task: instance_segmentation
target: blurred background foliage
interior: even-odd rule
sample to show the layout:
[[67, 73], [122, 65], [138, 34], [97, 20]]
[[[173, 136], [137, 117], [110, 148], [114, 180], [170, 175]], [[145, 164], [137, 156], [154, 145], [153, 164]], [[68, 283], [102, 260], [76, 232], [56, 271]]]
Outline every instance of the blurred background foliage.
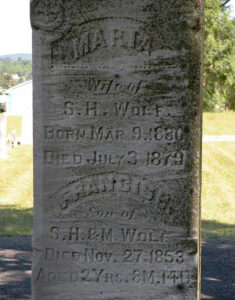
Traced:
[[0, 87], [2, 90], [6, 90], [16, 85], [21, 83], [32, 79], [32, 63], [31, 59], [22, 59], [22, 58], [19, 53], [19, 57], [15, 58], [9, 57], [0, 57]]
[[231, 18], [231, 12], [229, 6], [231, 0], [205, 0], [205, 27], [204, 40], [205, 38], [204, 47], [204, 79], [203, 83], [204, 91], [204, 106], [203, 104], [204, 111], [212, 111], [223, 108], [230, 110], [235, 110], [235, 18]]

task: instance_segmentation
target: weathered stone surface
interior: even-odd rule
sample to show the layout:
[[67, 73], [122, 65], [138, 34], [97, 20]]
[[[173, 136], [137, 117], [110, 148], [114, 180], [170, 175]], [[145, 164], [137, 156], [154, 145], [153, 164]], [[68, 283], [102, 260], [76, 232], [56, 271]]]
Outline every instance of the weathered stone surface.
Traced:
[[34, 186], [35, 190], [33, 280], [33, 299], [64, 299], [68, 300], [113, 299], [161, 299], [199, 299], [199, 250], [201, 111], [201, 86], [202, 4], [200, 0], [143, 0], [59, 0], [36, 0], [31, 2], [31, 16], [33, 29], [34, 95], [34, 153], [35, 165]]

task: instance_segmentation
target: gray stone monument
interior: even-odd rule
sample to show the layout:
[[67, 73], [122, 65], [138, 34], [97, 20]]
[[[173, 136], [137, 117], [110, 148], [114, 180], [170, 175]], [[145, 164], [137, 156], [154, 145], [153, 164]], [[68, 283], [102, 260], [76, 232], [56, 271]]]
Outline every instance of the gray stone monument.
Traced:
[[7, 154], [6, 141], [6, 114], [7, 100], [7, 96], [3, 95], [5, 96], [0, 96], [0, 159], [5, 159], [9, 156]]
[[203, 3], [199, 0], [32, 0], [31, 4], [31, 16], [33, 32], [34, 118], [34, 198], [33, 275], [32, 280], [34, 300], [92, 300], [136, 300], [141, 299], [150, 300], [191, 300], [200, 298], [200, 172], [201, 150], [201, 107], [202, 21]]

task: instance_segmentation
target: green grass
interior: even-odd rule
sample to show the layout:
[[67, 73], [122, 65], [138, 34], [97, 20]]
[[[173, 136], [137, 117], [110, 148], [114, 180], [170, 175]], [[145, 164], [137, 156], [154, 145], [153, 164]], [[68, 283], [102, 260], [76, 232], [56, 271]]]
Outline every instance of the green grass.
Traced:
[[[230, 142], [220, 143], [203, 143], [202, 184], [202, 238], [216, 238], [218, 239], [235, 238], [235, 142]], [[235, 112], [220, 112], [216, 113], [203, 113], [203, 135], [235, 135]]]
[[6, 136], [7, 136], [13, 132], [11, 131], [16, 130], [16, 133], [19, 138], [22, 134], [22, 117], [20, 116], [7, 116], [7, 121]]
[[0, 235], [28, 235], [32, 233], [32, 212], [33, 204], [32, 169], [33, 165], [32, 160], [32, 146], [21, 146], [13, 149], [9, 153], [9, 158], [6, 160], [0, 160], [0, 168], [1, 172], [0, 183]]
[[220, 142], [221, 143], [203, 143], [202, 191], [202, 236], [205, 238], [235, 238], [235, 142], [228, 142], [224, 143]]
[[204, 113], [203, 116], [203, 134], [206, 135], [235, 135], [235, 112], [219, 112], [217, 113]]
[[[202, 190], [202, 238], [215, 238], [219, 239], [230, 238], [235, 238], [235, 154], [235, 142], [230, 142], [221, 143], [203, 143]], [[0, 160], [0, 168], [1, 172], [0, 183], [0, 235], [28, 235], [32, 233], [32, 211], [33, 207], [32, 174], [32, 147], [28, 146], [21, 146], [10, 151], [8, 160]], [[204, 128], [207, 123], [210, 128], [203, 129], [206, 134], [232, 134], [235, 127], [234, 121], [235, 113], [206, 113], [204, 116]]]

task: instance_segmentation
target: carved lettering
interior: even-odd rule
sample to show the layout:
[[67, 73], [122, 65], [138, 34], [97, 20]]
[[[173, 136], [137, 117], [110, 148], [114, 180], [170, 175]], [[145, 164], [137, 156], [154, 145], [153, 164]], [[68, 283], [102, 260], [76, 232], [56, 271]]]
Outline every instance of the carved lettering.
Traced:
[[[110, 48], [116, 48], [135, 49], [139, 52], [145, 51], [149, 56], [151, 53], [152, 45], [152, 41], [149, 37], [145, 36], [143, 32], [141, 33], [135, 30], [122, 29], [116, 28], [110, 28], [110, 30], [105, 32], [100, 28], [92, 30], [89, 30], [84, 33], [79, 34], [79, 37], [73, 38], [72, 41], [73, 57], [75, 61], [99, 49]], [[55, 55], [56, 51], [56, 48], [60, 47], [58, 43], [53, 48]], [[64, 54], [70, 52], [68, 48], [63, 50]]]
[[100, 263], [115, 264], [119, 262], [126, 264], [149, 264], [153, 265], [158, 264], [177, 264], [182, 265], [185, 259], [183, 251], [179, 250], [171, 250], [161, 249], [145, 250], [140, 248], [134, 249], [125, 249], [120, 253], [113, 251], [103, 251], [98, 249], [90, 248], [85, 248], [78, 251], [74, 251], [69, 249], [57, 249], [52, 247], [48, 247], [43, 250], [44, 256], [46, 261], [53, 261], [68, 262], [70, 261], [76, 263]]
[[[48, 230], [48, 236], [49, 240], [53, 241], [57, 241], [59, 240], [72, 245], [77, 245], [77, 243], [85, 243], [89, 242], [94, 241], [98, 242], [102, 244], [115, 243], [119, 243], [131, 245], [136, 245], [134, 244], [143, 245], [160, 245], [164, 241], [172, 239], [173, 236], [178, 239], [182, 236], [182, 231], [179, 231], [178, 234], [171, 235], [170, 232], [155, 228], [140, 228], [131, 226], [105, 227], [100, 226], [92, 227], [85, 227], [80, 223], [76, 221], [77, 225], [66, 224], [63, 229], [56, 225], [50, 226]], [[167, 249], [163, 248], [162, 252], [158, 253], [162, 258], [162, 260], [157, 262], [163, 262], [167, 261], [170, 262], [170, 257], [168, 257], [168, 254], [173, 251], [175, 256], [175, 261], [178, 263], [183, 263], [182, 254], [180, 249]], [[154, 256], [158, 255], [150, 247], [148, 251], [144, 250], [145, 254], [143, 258], [143, 262], [154, 263]], [[160, 251], [161, 248], [155, 249]]]
[[175, 286], [181, 284], [188, 286], [195, 283], [197, 277], [195, 273], [189, 270], [158, 270], [160, 271], [153, 270], [135, 269], [126, 273], [116, 272], [109, 272], [104, 269], [88, 268], [81, 268], [75, 271], [65, 270], [61, 272], [56, 271], [52, 271], [47, 268], [41, 267], [38, 272], [35, 281], [62, 282], [97, 282], [105, 284], [111, 284], [115, 283], [120, 284], [125, 284], [132, 283], [140, 285], [152, 285]]
[[[57, 193], [61, 199], [61, 205], [62, 209], [67, 209], [71, 205], [75, 203], [77, 204], [81, 201], [86, 197], [93, 195], [111, 193], [118, 193], [124, 195], [133, 195], [141, 197], [142, 201], [151, 201], [153, 195], [153, 191], [146, 180], [136, 176], [121, 174], [109, 173], [111, 174], [104, 174], [82, 178], [58, 191]], [[129, 218], [134, 212], [126, 214], [123, 210], [121, 216], [125, 218]], [[71, 192], [71, 187], [72, 189], [73, 192]]]
[[80, 127], [77, 128], [52, 126], [44, 126], [45, 140], [65, 141], [92, 142], [103, 142], [126, 141], [146, 141], [167, 142], [165, 143], [181, 141], [184, 139], [184, 132], [182, 128], [165, 127], [156, 127], [144, 128], [140, 127], [126, 128], [120, 128], [116, 129], [111, 127], [110, 128], [102, 126]]
[[99, 117], [107, 118], [113, 116], [111, 117], [126, 118], [151, 117], [159, 117], [159, 108], [158, 104], [154, 104], [149, 106], [145, 105], [132, 104], [129, 102], [115, 102], [111, 109], [112, 110], [105, 110], [102, 104], [95, 101], [93, 102], [89, 101], [84, 104], [80, 105], [74, 102], [70, 101], [66, 101], [64, 104], [64, 114], [69, 117], [80, 119], [83, 117], [90, 117], [94, 118]]
[[116, 154], [117, 153], [103, 153], [96, 151], [92, 153], [84, 153], [80, 152], [72, 153], [62, 153], [54, 151], [46, 150], [44, 152], [44, 161], [45, 165], [57, 165], [72, 166], [95, 165], [113, 165], [120, 166], [126, 164], [132, 166], [145, 163], [144, 164], [148, 166], [159, 167], [183, 167], [185, 163], [186, 157], [185, 151], [173, 152], [165, 153], [162, 151], [156, 151], [145, 153], [138, 153], [133, 150]]

